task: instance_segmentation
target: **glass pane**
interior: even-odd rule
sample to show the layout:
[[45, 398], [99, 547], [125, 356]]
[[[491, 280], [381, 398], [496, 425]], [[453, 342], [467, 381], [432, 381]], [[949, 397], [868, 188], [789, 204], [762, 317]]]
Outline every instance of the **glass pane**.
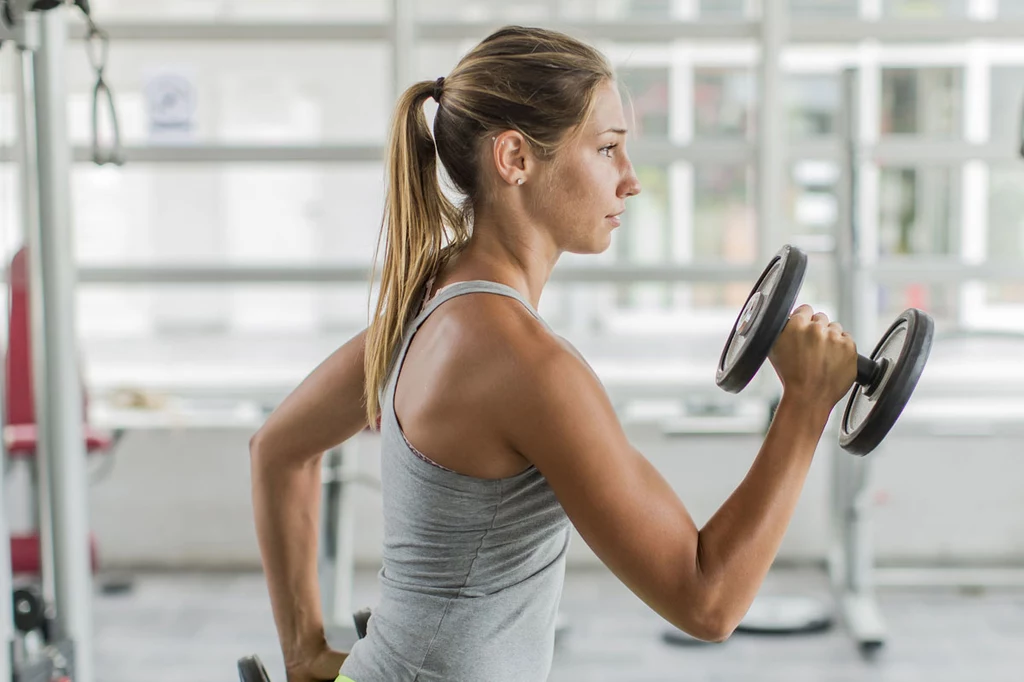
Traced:
[[957, 227], [960, 223], [961, 174], [959, 168], [887, 168], [880, 168], [879, 219], [879, 252], [881, 256], [898, 255], [954, 255], [959, 253], [959, 241]]
[[848, 18], [857, 17], [859, 10], [859, 0], [789, 0], [790, 11], [796, 17], [827, 17]]
[[698, 262], [717, 262], [753, 264], [758, 256], [758, 236], [756, 228], [754, 173], [749, 166], [722, 166], [700, 165], [694, 168], [694, 219], [692, 249], [693, 259]]
[[1009, 17], [1024, 17], [1024, 3], [1019, 0], [996, 0], [998, 4], [997, 9], [998, 16]]
[[[878, 315], [875, 322], [878, 335], [884, 332], [900, 313], [911, 307], [920, 309], [930, 314], [934, 319], [938, 330], [944, 327], [959, 326], [960, 288], [957, 284], [932, 284], [918, 283], [900, 284], [883, 284], [878, 286]], [[868, 355], [877, 339], [864, 342], [859, 352]]]
[[[127, 144], [172, 143], [306, 144], [322, 142], [383, 144], [392, 101], [389, 47], [385, 44], [269, 43], [172, 43], [146, 44], [124, 42], [112, 44], [108, 79], [116, 99], [123, 141]], [[91, 143], [91, 106], [95, 75], [79, 50], [73, 49], [68, 53], [69, 131], [73, 143]], [[358, 98], [359, 106], [353, 106], [353, 96]]]
[[17, 169], [13, 163], [0, 163], [0, 266], [6, 268], [16, 251], [23, 242], [21, 219], [21, 208], [22, 200], [17, 177]]
[[624, 96], [627, 117], [634, 136], [641, 137], [667, 138], [669, 133], [669, 73], [667, 68], [659, 67], [642, 68], [638, 67], [622, 67], [617, 70], [617, 76]]
[[699, 11], [701, 18], [730, 19], [740, 19], [744, 18], [747, 3], [746, 0], [700, 0], [699, 5]]
[[1010, 305], [1017, 306], [1012, 314], [1003, 316], [1002, 322], [1009, 323], [1015, 319], [1017, 328], [1024, 328], [1024, 282], [996, 282], [985, 285], [985, 301], [991, 305]]
[[1018, 147], [1023, 143], [1022, 134], [1024, 130], [1024, 66], [994, 66], [991, 72], [991, 140], [1005, 142]]
[[883, 0], [882, 5], [883, 15], [902, 18], [956, 17], [962, 17], [966, 15], [966, 7], [968, 0]]
[[785, 207], [787, 218], [786, 228], [780, 236], [788, 242], [810, 250], [829, 249], [834, 248], [834, 237], [840, 209], [837, 193], [840, 171], [838, 164], [830, 161], [802, 160], [790, 166], [789, 183], [785, 197]]
[[103, 20], [190, 20], [269, 19], [306, 20], [320, 18], [339, 20], [384, 20], [390, 16], [391, 0], [193, 0], [183, 2], [179, 0], [91, 0], [90, 4], [94, 15], [101, 24]]
[[496, 3], [489, 0], [416, 0], [415, 11], [419, 18], [431, 21], [533, 21], [551, 19], [552, 4], [547, 0], [526, 0], [514, 3]]
[[959, 68], [883, 68], [882, 73], [881, 134], [912, 134], [935, 137], [958, 138], [962, 136], [962, 125], [963, 71]]
[[1024, 169], [1016, 166], [993, 166], [990, 173], [989, 209], [989, 221], [987, 245], [987, 256], [991, 261], [1024, 261], [1024, 189]]
[[[672, 227], [668, 168], [656, 166], [637, 166], [635, 169], [643, 191], [628, 202], [621, 227], [613, 233], [614, 262], [632, 265], [653, 265], [671, 262], [675, 238]], [[617, 284], [615, 302], [619, 308], [665, 308], [671, 304], [671, 285], [658, 283]]]
[[84, 263], [206, 263], [294, 264], [323, 262], [368, 265], [375, 247], [381, 217], [383, 190], [381, 163], [335, 165], [249, 164], [149, 166], [134, 164], [118, 168], [76, 165], [72, 180], [77, 259]]
[[[157, 286], [98, 284], [80, 285], [76, 297], [78, 326], [92, 359], [107, 365], [144, 363], [154, 371], [176, 371], [173, 365], [161, 369], [163, 362], [193, 365], [244, 363], [246, 355], [254, 360], [253, 370], [260, 366], [269, 368], [295, 358], [279, 349], [274, 353], [267, 347], [290, 338], [295, 342], [337, 345], [336, 333], [351, 334], [366, 326], [369, 289], [365, 283], [331, 283], [327, 284], [230, 284], [162, 284]], [[218, 358], [217, 348], [232, 339], [236, 340], [230, 353]], [[120, 341], [144, 339], [148, 342], [139, 346]], [[181, 302], [170, 310], [166, 310], [168, 300]], [[246, 344], [238, 343], [238, 337], [246, 337]]]
[[752, 69], [729, 67], [696, 67], [694, 71], [694, 131], [696, 136], [745, 136], [752, 131], [756, 114], [754, 102], [755, 81]]
[[784, 78], [784, 91], [786, 99], [788, 132], [791, 138], [822, 136], [834, 134], [838, 131], [838, 116], [841, 96], [840, 79], [835, 73], [815, 73], [813, 74], [787, 74]]

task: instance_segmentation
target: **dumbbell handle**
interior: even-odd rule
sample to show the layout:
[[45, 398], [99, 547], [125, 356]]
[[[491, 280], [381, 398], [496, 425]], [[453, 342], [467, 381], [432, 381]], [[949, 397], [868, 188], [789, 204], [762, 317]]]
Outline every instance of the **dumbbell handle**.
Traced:
[[857, 372], [856, 383], [869, 389], [874, 389], [884, 375], [885, 367], [885, 361], [879, 362], [859, 354], [857, 355]]

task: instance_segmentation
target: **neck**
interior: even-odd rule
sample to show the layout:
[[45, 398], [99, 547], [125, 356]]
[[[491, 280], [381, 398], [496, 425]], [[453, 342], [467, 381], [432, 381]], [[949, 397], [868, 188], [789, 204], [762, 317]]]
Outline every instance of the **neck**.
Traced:
[[500, 218], [483, 212], [475, 217], [472, 237], [444, 276], [443, 280], [484, 279], [508, 285], [523, 294], [535, 308], [539, 306], [540, 296], [561, 253], [542, 232], [530, 226], [526, 221], [510, 216]]

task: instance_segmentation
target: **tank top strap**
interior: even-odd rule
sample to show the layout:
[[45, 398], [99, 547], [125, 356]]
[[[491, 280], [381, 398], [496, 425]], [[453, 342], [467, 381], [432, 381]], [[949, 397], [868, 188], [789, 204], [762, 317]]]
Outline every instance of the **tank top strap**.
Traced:
[[393, 391], [397, 382], [394, 381], [400, 371], [412, 340], [421, 325], [444, 303], [459, 296], [475, 293], [490, 293], [505, 296], [517, 300], [527, 309], [529, 313], [550, 331], [552, 330], [522, 293], [512, 287], [501, 283], [485, 280], [471, 280], [453, 283], [442, 288], [431, 298], [425, 301], [419, 314], [407, 325], [403, 340], [389, 372], [389, 379], [382, 388], [380, 395], [381, 405], [385, 405], [389, 397], [393, 397]]

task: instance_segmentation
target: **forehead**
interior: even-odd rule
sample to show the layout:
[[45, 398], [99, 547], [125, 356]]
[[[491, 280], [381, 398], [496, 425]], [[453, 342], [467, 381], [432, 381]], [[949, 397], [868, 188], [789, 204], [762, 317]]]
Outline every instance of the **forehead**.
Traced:
[[621, 95], [616, 82], [610, 81], [601, 85], [596, 92], [593, 110], [584, 130], [591, 134], [598, 134], [611, 128], [625, 129], [627, 127]]

